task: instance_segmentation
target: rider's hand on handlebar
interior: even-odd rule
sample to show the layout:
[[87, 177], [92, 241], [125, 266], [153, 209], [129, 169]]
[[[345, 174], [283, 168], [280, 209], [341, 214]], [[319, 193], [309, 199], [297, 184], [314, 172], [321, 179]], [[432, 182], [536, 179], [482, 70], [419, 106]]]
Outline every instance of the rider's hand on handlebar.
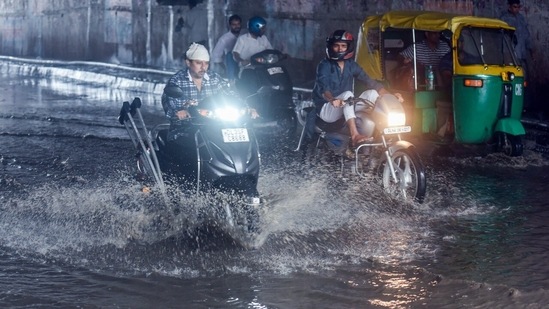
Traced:
[[250, 116], [252, 119], [256, 119], [260, 117], [256, 109], [252, 108], [249, 109]]
[[341, 107], [345, 104], [343, 100], [339, 99], [333, 99], [329, 102], [333, 105], [331, 106], [337, 107]]
[[179, 120], [185, 119], [190, 117], [190, 115], [187, 110], [180, 110], [176, 112], [176, 115]]

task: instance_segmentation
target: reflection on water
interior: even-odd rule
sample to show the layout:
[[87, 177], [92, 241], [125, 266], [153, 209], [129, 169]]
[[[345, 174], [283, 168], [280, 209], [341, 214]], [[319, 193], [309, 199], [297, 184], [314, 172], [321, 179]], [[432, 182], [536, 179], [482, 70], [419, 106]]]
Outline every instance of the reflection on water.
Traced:
[[160, 95], [148, 92], [141, 92], [131, 91], [123, 89], [110, 87], [93, 86], [89, 84], [76, 84], [73, 82], [56, 79], [41, 79], [37, 81], [33, 81], [39, 86], [39, 94], [44, 88], [58, 95], [73, 97], [85, 98], [88, 100], [96, 101], [100, 104], [104, 104], [109, 105], [133, 99], [133, 97], [138, 96], [149, 106], [161, 107]]

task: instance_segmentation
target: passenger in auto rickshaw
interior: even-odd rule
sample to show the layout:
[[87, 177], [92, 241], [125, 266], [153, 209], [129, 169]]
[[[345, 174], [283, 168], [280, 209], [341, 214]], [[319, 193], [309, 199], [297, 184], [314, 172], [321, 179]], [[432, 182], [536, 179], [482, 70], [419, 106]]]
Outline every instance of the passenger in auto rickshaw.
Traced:
[[[440, 39], [440, 32], [432, 31], [425, 31], [425, 39], [418, 44], [416, 44], [416, 58], [419, 65], [423, 66], [427, 65], [438, 66], [441, 57], [445, 55], [450, 49], [446, 42]], [[411, 63], [414, 57], [413, 45], [410, 45], [399, 54], [404, 64], [408, 64]]]
[[[435, 73], [438, 71], [439, 64], [442, 57], [451, 51], [448, 43], [440, 39], [441, 33], [437, 31], [424, 31], [425, 39], [415, 45], [415, 57], [417, 61], [417, 75], [420, 80], [418, 82], [424, 84], [425, 66], [431, 66]], [[396, 70], [394, 78], [398, 87], [409, 90], [413, 89], [413, 80], [411, 79], [414, 74], [413, 73], [414, 45], [412, 44], [399, 53], [398, 58], [400, 64]]]

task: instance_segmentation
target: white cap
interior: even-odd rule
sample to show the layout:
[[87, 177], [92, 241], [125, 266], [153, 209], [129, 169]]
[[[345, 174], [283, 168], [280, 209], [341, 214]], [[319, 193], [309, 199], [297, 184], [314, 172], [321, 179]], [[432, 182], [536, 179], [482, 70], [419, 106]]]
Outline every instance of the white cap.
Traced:
[[186, 53], [186, 57], [188, 60], [192, 60], [209, 61], [210, 59], [209, 54], [207, 50], [203, 45], [195, 43], [192, 43]]

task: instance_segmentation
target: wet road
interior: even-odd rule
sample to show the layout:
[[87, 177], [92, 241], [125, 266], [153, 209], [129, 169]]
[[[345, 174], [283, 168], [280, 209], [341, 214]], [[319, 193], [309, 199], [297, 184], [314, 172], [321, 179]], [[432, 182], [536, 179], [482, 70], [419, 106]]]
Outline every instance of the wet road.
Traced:
[[[193, 196], [172, 187], [181, 205], [179, 210], [169, 209], [152, 196], [140, 193], [140, 184], [134, 180], [133, 148], [124, 129], [117, 121], [120, 103], [133, 98], [137, 93], [57, 80], [20, 77], [4, 73], [0, 78], [0, 152], [2, 164], [0, 168], [0, 307], [169, 308], [543, 308], [549, 301], [549, 268], [546, 264], [549, 255], [548, 160], [528, 141], [524, 157], [508, 158], [501, 156], [424, 158], [428, 169], [428, 195], [423, 205], [401, 205], [388, 200], [373, 186], [342, 177], [330, 169], [311, 170], [298, 163], [296, 156], [263, 140], [263, 164], [259, 188], [270, 203], [264, 213], [262, 245], [258, 250], [245, 251], [219, 230], [196, 232], [200, 210], [211, 206], [206, 198]], [[163, 120], [158, 96], [139, 93], [144, 102], [145, 121], [152, 123]]]

